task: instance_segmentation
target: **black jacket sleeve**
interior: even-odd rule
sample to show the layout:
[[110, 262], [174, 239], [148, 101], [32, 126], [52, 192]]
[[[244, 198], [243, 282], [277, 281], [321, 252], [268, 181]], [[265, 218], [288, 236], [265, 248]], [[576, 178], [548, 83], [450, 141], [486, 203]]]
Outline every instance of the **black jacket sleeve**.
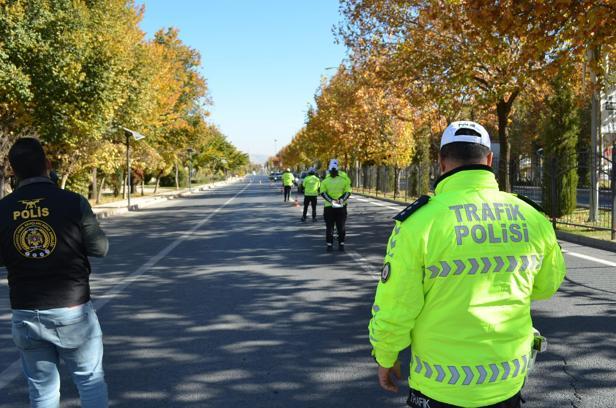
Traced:
[[109, 242], [105, 234], [101, 228], [95, 215], [88, 201], [83, 196], [80, 203], [80, 207], [82, 216], [81, 220], [82, 234], [86, 249], [86, 255], [94, 257], [103, 257], [107, 255], [109, 247]]

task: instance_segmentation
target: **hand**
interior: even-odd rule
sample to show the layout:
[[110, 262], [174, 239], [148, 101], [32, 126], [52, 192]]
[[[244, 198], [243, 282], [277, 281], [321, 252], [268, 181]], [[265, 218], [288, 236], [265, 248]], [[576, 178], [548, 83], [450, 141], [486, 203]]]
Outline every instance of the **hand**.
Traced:
[[[379, 365], [378, 369], [378, 373], [379, 385], [385, 390], [396, 394], [399, 390], [399, 388], [395, 381], [401, 379], [401, 375], [400, 362], [397, 360], [393, 367], [389, 368], [386, 368]], [[396, 380], [392, 380], [392, 373], [395, 378]]]

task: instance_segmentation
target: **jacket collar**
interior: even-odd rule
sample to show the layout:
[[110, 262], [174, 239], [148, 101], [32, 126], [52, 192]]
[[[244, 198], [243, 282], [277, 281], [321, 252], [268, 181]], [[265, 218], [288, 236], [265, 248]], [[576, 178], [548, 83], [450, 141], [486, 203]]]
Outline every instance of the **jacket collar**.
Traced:
[[39, 177], [33, 177], [22, 180], [18, 183], [18, 188], [24, 187], [24, 186], [37, 183], [47, 183], [54, 184], [49, 177], [41, 176], [37, 176]]
[[436, 195], [449, 191], [457, 190], [478, 189], [499, 189], [496, 179], [491, 167], [486, 165], [465, 165], [457, 168], [439, 177], [435, 183], [434, 189]]

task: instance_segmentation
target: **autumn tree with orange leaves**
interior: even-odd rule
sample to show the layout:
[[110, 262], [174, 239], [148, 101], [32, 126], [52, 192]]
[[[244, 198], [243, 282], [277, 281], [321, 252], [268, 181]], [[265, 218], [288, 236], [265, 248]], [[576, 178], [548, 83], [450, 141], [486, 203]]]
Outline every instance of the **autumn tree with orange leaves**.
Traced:
[[[491, 1], [473, 0], [453, 2], [445, 0], [421, 1], [368, 0], [342, 0], [341, 10], [346, 20], [340, 27], [341, 36], [351, 50], [354, 64], [376, 66], [386, 85], [423, 102], [423, 107], [437, 107], [440, 114], [450, 120], [454, 114], [465, 108], [466, 116], [478, 110], [491, 110], [497, 119], [500, 148], [499, 181], [503, 189], [511, 191], [509, 169], [511, 141], [508, 132], [510, 117], [514, 104], [521, 94], [533, 92], [555, 75], [561, 65], [575, 63], [584, 58], [587, 49], [602, 46], [605, 53], [607, 44], [613, 44], [615, 30], [608, 28], [616, 26], [616, 13], [612, 4], [602, 1], [587, 2], [561, 1], [549, 5], [539, 1]], [[595, 69], [600, 72], [599, 61], [595, 61]]]

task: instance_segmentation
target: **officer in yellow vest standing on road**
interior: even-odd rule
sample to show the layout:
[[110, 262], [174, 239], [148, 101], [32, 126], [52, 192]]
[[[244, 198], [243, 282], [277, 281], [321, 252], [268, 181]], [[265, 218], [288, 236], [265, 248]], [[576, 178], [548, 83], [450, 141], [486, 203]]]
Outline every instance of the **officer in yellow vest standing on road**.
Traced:
[[321, 195], [325, 201], [324, 206], [324, 217], [326, 224], [326, 239], [327, 251], [333, 250], [333, 232], [334, 224], [338, 232], [338, 238], [339, 250], [344, 251], [346, 232], [347, 206], [347, 201], [351, 194], [351, 186], [348, 178], [340, 176], [338, 172], [338, 163], [335, 159], [330, 162], [329, 169], [329, 176], [325, 178], [321, 184], [320, 191]]
[[306, 221], [307, 211], [310, 205], [312, 209], [312, 218], [313, 222], [316, 222], [317, 218], [316, 208], [317, 204], [317, 198], [319, 191], [321, 181], [316, 175], [316, 169], [313, 167], [309, 169], [309, 175], [303, 179], [302, 183], [304, 195], [304, 202], [303, 215], [301, 219], [302, 223]]
[[290, 197], [291, 190], [295, 180], [295, 178], [293, 174], [289, 168], [288, 167], [282, 175], [282, 180], [284, 192], [284, 202], [285, 202], [289, 201]]
[[370, 340], [378, 366], [378, 377], [381, 388], [397, 393], [395, 377], [400, 378], [399, 352], [411, 346], [409, 406], [417, 408], [462, 407], [521, 407], [520, 392], [528, 372], [534, 341], [530, 309], [531, 301], [550, 298], [558, 289], [566, 273], [565, 263], [552, 226], [536, 204], [525, 198], [500, 191], [491, 169], [492, 159], [489, 134], [480, 124], [465, 121], [451, 123], [442, 135], [440, 154], [441, 177], [436, 181], [434, 197], [423, 196], [396, 216], [396, 224], [389, 241], [369, 327]]

